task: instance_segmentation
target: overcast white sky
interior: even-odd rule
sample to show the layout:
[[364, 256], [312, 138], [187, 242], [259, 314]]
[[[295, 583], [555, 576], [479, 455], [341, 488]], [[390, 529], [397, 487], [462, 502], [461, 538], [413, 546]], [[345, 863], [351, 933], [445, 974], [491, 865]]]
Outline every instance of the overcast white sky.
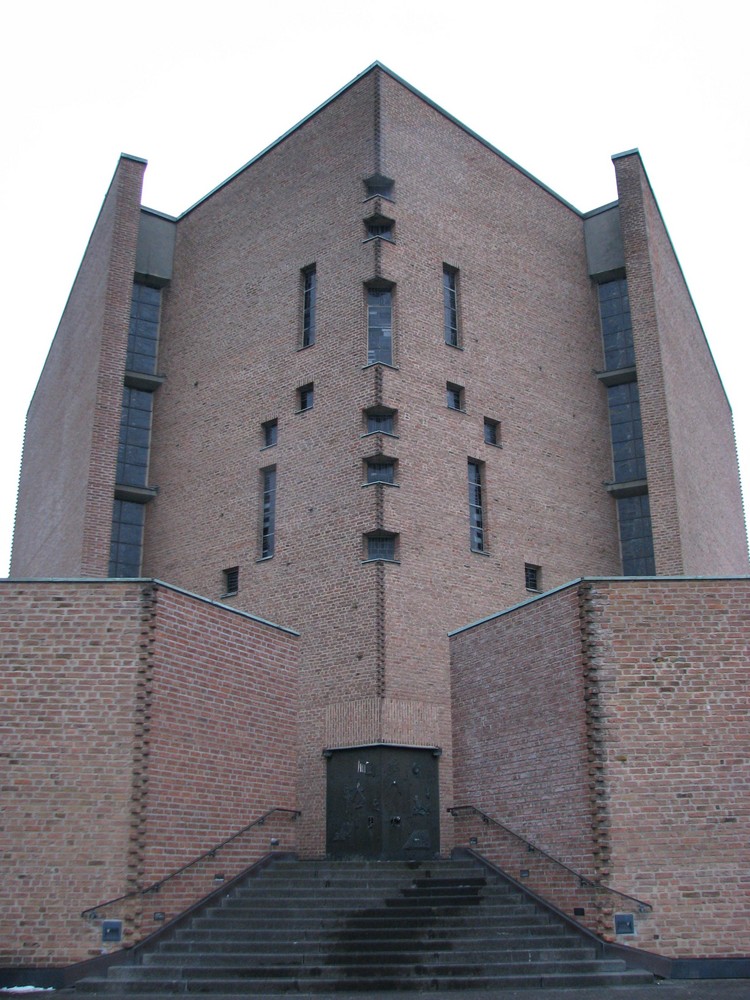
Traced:
[[421, 0], [366, 5], [288, 0], [275, 3], [175, 0], [124, 3], [30, 0], [4, 16], [0, 83], [3, 95], [0, 194], [4, 236], [1, 249], [6, 319], [0, 350], [3, 389], [0, 399], [0, 576], [8, 565], [25, 412], [120, 151], [148, 159], [143, 204], [177, 216], [377, 59], [584, 211], [616, 199], [611, 154], [639, 147], [734, 411], [746, 494], [750, 484], [750, 397], [746, 385], [750, 356], [744, 270], [750, 208], [744, 189], [750, 158], [750, 66], [741, 4], [720, 0], [699, 4], [689, 0], [634, 0], [617, 4], [579, 0], [527, 3]]

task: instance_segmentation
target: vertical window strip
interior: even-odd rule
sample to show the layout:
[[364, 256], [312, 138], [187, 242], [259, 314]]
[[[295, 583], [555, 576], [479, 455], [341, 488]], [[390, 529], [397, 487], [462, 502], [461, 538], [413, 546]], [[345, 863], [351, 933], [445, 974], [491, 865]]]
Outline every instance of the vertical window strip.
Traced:
[[393, 356], [392, 343], [392, 293], [391, 289], [367, 288], [368, 344], [367, 364], [381, 363], [391, 365]]
[[136, 282], [133, 286], [131, 301], [130, 321], [126, 365], [127, 370], [155, 375], [156, 369], [161, 297], [162, 290]]
[[455, 347], [459, 347], [457, 299], [457, 271], [444, 264], [443, 273], [444, 311], [444, 329], [445, 343]]
[[312, 346], [315, 342], [316, 322], [317, 276], [315, 267], [309, 267], [303, 271], [303, 324], [302, 347]]
[[273, 556], [275, 548], [275, 515], [276, 493], [276, 466], [262, 470], [263, 480], [261, 547], [261, 557], [265, 559]]
[[483, 499], [483, 486], [482, 463], [472, 460], [468, 460], [468, 489], [470, 532], [470, 546], [473, 551], [485, 552], [485, 537]]

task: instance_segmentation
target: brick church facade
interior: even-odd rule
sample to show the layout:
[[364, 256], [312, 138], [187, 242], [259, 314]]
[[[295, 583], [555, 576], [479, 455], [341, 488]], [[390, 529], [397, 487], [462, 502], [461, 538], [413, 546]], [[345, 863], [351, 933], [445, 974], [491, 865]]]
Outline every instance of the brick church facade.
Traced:
[[[271, 808], [298, 811], [281, 845], [305, 855], [430, 857], [463, 842], [467, 821], [447, 809], [472, 805], [521, 833], [570, 866], [658, 906], [627, 942], [666, 956], [747, 956], [750, 919], [736, 935], [748, 804], [747, 746], [748, 558], [730, 408], [637, 150], [613, 157], [619, 200], [585, 215], [377, 63], [177, 219], [140, 206], [145, 161], [124, 155], [117, 166], [29, 411], [10, 580], [0, 586], [5, 658], [18, 713], [42, 719], [18, 733], [8, 801], [14, 830], [39, 827], [38, 852], [12, 851], [11, 873], [31, 889], [4, 920], [4, 964], [64, 964], [92, 954], [91, 928], [70, 925], [77, 912], [161, 877]], [[698, 821], [712, 846], [698, 882], [687, 833]], [[670, 840], [685, 827], [680, 866], [669, 860]], [[697, 928], [688, 913], [698, 897], [708, 918]], [[70, 849], [50, 863], [64, 830]], [[85, 761], [72, 751], [85, 735]], [[711, 810], [698, 809], [710, 785]]]

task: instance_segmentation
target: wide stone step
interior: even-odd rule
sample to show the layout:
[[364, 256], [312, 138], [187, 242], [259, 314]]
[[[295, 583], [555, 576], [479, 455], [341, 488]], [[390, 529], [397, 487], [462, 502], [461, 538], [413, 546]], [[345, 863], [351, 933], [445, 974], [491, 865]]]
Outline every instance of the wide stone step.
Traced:
[[245, 977], [216, 980], [184, 979], [143, 980], [124, 983], [108, 979], [82, 981], [77, 988], [81, 993], [94, 992], [111, 997], [152, 996], [180, 994], [234, 994], [245, 997], [283, 992], [314, 993], [345, 991], [375, 994], [396, 991], [419, 991], [480, 989], [489, 990], [503, 990], [537, 988], [555, 988], [559, 989], [589, 987], [609, 988], [619, 986], [648, 984], [654, 979], [649, 974], [636, 971], [541, 974], [527, 968], [523, 972], [472, 976], [443, 974], [411, 976], [407, 979], [383, 974], [351, 977], [343, 980], [336, 976], [326, 975], [312, 976], [302, 975], [285, 979], [271, 976], [249, 980]]
[[281, 942], [288, 948], [302, 943], [310, 946], [315, 943], [328, 949], [337, 943], [352, 947], [367, 948], [382, 943], [395, 943], [412, 948], [415, 942], [427, 945], [431, 943], [453, 942], [457, 948], [465, 942], [484, 942], [487, 947], [522, 947], [525, 943], [531, 947], [579, 947], [581, 939], [555, 924], [526, 928], [508, 928], [490, 935], [484, 926], [479, 932], [473, 924], [464, 928], [447, 927], [423, 929], [422, 933], [405, 935], [401, 928], [390, 927], [371, 932], [343, 928], [335, 932], [312, 929], [293, 934], [283, 927], [271, 929], [265, 928], [249, 934], [232, 930], [203, 932], [188, 928], [176, 932], [173, 941], [162, 944], [161, 948], [177, 948], [184, 944], [195, 945], [205, 942], [214, 950], [223, 947], [230, 949], [245, 946], [249, 941], [261, 947], [271, 947]]
[[602, 987], [652, 981], [649, 974], [629, 972], [620, 961], [598, 959], [590, 944], [519, 891], [473, 863], [345, 863], [319, 861], [302, 863], [288, 861], [273, 863], [143, 955], [140, 964], [111, 966], [107, 980], [92, 979], [78, 985], [79, 991], [115, 997], [151, 997], [210, 993], [252, 997], [273, 993], [367, 992], [371, 995], [399, 990], [474, 989], [498, 990], [550, 985], [587, 985]]
[[[488, 951], [480, 948], [455, 949], [447, 945], [443, 949], [401, 949], [393, 947], [357, 952], [355, 957], [348, 949], [329, 950], [316, 947], [284, 950], [284, 966], [323, 965], [336, 967], [355, 964], [359, 966], [404, 966], [411, 967], [449, 962], [484, 966], [488, 960]], [[207, 950], [202, 949], [157, 953], [146, 956], [142, 968], [225, 968], [250, 966], [258, 968], [279, 965], [279, 952], [258, 950]], [[493, 964], [596, 961], [593, 949], [579, 948], [549, 948], [545, 949], [509, 948], [491, 952]]]

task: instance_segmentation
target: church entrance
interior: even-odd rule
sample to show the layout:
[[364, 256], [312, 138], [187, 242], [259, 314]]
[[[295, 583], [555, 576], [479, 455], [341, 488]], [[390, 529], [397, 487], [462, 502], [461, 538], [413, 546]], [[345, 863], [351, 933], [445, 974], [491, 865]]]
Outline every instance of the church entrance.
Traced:
[[439, 853], [439, 825], [438, 750], [382, 745], [373, 745], [328, 751], [327, 796], [327, 854], [333, 858], [356, 857], [378, 859], [431, 859]]

